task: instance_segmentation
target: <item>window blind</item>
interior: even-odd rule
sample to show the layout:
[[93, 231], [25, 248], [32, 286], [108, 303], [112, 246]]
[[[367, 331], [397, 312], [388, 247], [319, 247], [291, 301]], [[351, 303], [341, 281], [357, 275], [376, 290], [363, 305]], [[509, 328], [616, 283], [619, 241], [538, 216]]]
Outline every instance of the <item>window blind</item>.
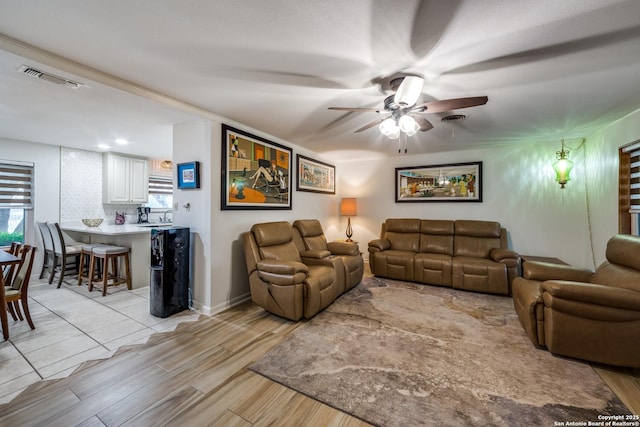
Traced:
[[636, 148], [634, 151], [630, 152], [629, 181], [630, 185], [630, 213], [640, 213], [640, 148]]
[[0, 208], [12, 208], [33, 209], [33, 173], [34, 169], [33, 164], [23, 164], [11, 163], [4, 161], [0, 161]]
[[161, 177], [149, 177], [149, 194], [171, 195], [173, 192], [173, 183], [171, 178]]

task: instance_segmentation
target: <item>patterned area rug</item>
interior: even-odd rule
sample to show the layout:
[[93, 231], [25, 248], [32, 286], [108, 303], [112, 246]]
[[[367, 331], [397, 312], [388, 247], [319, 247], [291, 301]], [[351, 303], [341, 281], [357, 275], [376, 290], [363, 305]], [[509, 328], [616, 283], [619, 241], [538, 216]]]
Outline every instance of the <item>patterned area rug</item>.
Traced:
[[363, 282], [310, 321], [251, 367], [255, 372], [370, 423], [383, 426], [453, 425], [466, 426], [551, 426], [570, 421], [599, 421], [598, 415], [628, 414], [625, 407], [587, 363], [555, 356], [544, 350], [536, 349], [527, 338], [519, 323], [510, 298], [367, 277]]

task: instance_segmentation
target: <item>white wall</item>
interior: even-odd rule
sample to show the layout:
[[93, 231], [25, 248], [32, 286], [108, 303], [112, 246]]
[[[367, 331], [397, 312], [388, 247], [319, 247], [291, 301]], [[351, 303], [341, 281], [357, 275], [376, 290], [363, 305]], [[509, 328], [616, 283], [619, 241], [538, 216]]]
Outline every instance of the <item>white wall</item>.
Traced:
[[[34, 221], [58, 221], [60, 213], [60, 147], [15, 140], [0, 138], [0, 159], [7, 160], [30, 162], [34, 162], [34, 209], [33, 216]], [[35, 244], [42, 248], [41, 238], [36, 230], [34, 222], [30, 235], [25, 236], [26, 243]], [[42, 252], [38, 251], [33, 270], [39, 274], [42, 264]]]
[[587, 138], [587, 148], [588, 166], [590, 211], [596, 258], [598, 264], [602, 262], [605, 258], [606, 243], [610, 237], [618, 232], [618, 181], [619, 169], [618, 148], [640, 139], [640, 110], [639, 110]]
[[[368, 241], [378, 237], [381, 223], [387, 218], [399, 217], [433, 219], [470, 219], [498, 221], [509, 233], [509, 245], [522, 254], [550, 256], [558, 257], [573, 264], [585, 265], [585, 254], [582, 249], [587, 241], [584, 187], [584, 151], [577, 153], [571, 181], [563, 191], [555, 181], [551, 166], [560, 147], [559, 143], [537, 142], [499, 147], [483, 150], [472, 150], [423, 155], [407, 155], [384, 160], [360, 162], [343, 162], [339, 164], [341, 191], [358, 198], [358, 216], [351, 219], [354, 230], [354, 239], [360, 241], [361, 251], [366, 251]], [[482, 203], [454, 202], [395, 203], [395, 167], [401, 167], [483, 161]]]
[[[212, 167], [211, 163], [212, 131], [212, 124], [205, 120], [185, 122], [174, 126], [173, 135], [173, 153], [174, 171], [178, 164], [195, 161], [200, 162], [200, 171], [201, 189], [177, 190], [177, 185], [174, 181], [173, 201], [179, 208], [173, 212], [173, 222], [175, 226], [190, 226], [192, 240], [192, 266], [193, 270], [192, 281], [193, 300], [195, 308], [206, 314], [210, 314], [212, 302], [211, 296], [213, 288], [218, 286], [218, 282], [213, 280], [212, 272], [214, 261], [211, 250], [215, 247], [211, 230], [212, 206]], [[190, 207], [186, 208], [187, 203]]]
[[[558, 257], [571, 264], [589, 268], [600, 265], [605, 259], [606, 242], [618, 231], [618, 148], [640, 138], [640, 110], [592, 135], [586, 136], [584, 147], [569, 152], [574, 164], [570, 182], [563, 191], [554, 180], [555, 175], [551, 166], [560, 147], [560, 142], [533, 142], [480, 150], [471, 150], [415, 156], [411, 155], [375, 161], [355, 161], [338, 163], [341, 194], [358, 198], [358, 216], [352, 219], [354, 234], [366, 256], [366, 242], [378, 236], [381, 223], [387, 218], [398, 217], [470, 219], [497, 220], [509, 231], [510, 246], [521, 254]], [[483, 203], [423, 203], [401, 204], [395, 203], [395, 167], [483, 161]], [[581, 139], [565, 140], [569, 147], [576, 148], [580, 146]]]
[[[174, 200], [180, 208], [174, 214], [174, 224], [189, 226], [195, 234], [194, 279], [194, 305], [204, 313], [215, 313], [249, 297], [249, 285], [240, 234], [250, 229], [253, 224], [261, 222], [315, 218], [330, 226], [332, 218], [337, 218], [339, 197], [332, 195], [294, 191], [292, 195], [292, 210], [258, 210], [242, 211], [221, 209], [221, 194], [222, 136], [221, 123], [212, 121], [191, 121], [174, 126], [174, 164], [191, 161], [201, 161], [201, 188], [197, 190], [174, 190]], [[227, 122], [227, 123], [293, 149], [292, 165], [295, 169], [295, 155], [299, 153], [320, 160], [326, 160], [314, 153], [245, 126]], [[182, 206], [189, 201], [191, 209], [188, 213]], [[292, 184], [296, 177], [292, 174]]]

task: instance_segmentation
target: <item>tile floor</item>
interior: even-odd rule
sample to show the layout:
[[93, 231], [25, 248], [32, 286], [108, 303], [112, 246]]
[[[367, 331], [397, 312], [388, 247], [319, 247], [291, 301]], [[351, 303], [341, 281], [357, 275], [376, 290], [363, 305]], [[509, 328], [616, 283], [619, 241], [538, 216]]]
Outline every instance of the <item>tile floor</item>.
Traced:
[[131, 344], [144, 343], [152, 333], [173, 330], [180, 322], [196, 320], [200, 314], [192, 310], [179, 313], [165, 319], [154, 317], [149, 312], [149, 287], [128, 291], [125, 286], [109, 288], [109, 294], [103, 298], [100, 291], [95, 289], [90, 294], [86, 285], [79, 287], [70, 281], [60, 288], [32, 278], [29, 287], [29, 307], [36, 330], [31, 330], [26, 321], [14, 321], [9, 314], [9, 341], [0, 342], [0, 404], [8, 402], [29, 385], [40, 380], [65, 377], [72, 373], [79, 365], [88, 360], [107, 358], [113, 355], [120, 346]]

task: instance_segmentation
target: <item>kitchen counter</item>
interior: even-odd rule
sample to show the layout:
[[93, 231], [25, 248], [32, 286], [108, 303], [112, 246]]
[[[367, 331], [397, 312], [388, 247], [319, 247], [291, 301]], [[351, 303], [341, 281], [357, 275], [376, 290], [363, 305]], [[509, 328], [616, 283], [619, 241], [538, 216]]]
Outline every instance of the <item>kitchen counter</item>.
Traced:
[[121, 225], [109, 224], [102, 224], [98, 227], [89, 227], [80, 222], [76, 223], [61, 224], [60, 226], [62, 230], [67, 231], [98, 235], [112, 236], [132, 234], [150, 234], [150, 230], [153, 228], [171, 227], [173, 225], [167, 223], [149, 224], [125, 224]]
[[109, 224], [102, 224], [98, 227], [88, 227], [80, 222], [76, 223], [66, 223], [60, 225], [61, 229], [72, 238], [77, 241], [89, 243], [103, 243], [127, 247], [131, 248], [130, 259], [130, 266], [132, 278], [132, 288], [138, 288], [150, 285], [150, 274], [149, 270], [151, 255], [150, 247], [151, 243], [151, 230], [154, 228], [172, 227], [172, 224], [147, 224], [143, 225], [135, 224], [125, 224], [121, 225]]

